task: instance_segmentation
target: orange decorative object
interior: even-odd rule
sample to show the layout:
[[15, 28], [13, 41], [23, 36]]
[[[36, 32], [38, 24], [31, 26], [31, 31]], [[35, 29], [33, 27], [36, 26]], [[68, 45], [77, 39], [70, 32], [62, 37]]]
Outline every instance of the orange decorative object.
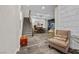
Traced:
[[28, 37], [26, 35], [22, 35], [20, 39], [20, 45], [21, 47], [26, 46], [27, 46], [28, 41]]

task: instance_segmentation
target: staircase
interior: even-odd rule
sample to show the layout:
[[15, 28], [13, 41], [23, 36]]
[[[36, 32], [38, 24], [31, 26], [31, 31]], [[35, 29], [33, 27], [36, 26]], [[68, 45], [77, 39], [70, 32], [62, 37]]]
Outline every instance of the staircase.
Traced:
[[30, 22], [29, 17], [25, 17], [23, 23], [23, 28], [22, 35], [32, 35], [32, 26]]
[[24, 17], [23, 21], [24, 19], [23, 24], [22, 36], [23, 35], [32, 35], [33, 37], [33, 31], [32, 24], [31, 15], [31, 11], [29, 9], [29, 17]]

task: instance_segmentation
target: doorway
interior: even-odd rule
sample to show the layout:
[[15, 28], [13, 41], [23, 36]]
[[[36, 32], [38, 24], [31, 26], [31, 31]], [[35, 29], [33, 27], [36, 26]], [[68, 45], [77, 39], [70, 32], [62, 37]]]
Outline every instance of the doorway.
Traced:
[[55, 29], [55, 19], [52, 19], [48, 20], [48, 30], [53, 29]]

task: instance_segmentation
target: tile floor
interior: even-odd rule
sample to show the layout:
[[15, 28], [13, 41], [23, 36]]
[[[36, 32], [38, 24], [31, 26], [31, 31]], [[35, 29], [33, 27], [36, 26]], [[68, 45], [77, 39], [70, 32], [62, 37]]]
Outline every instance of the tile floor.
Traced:
[[29, 36], [29, 41], [28, 46], [22, 47], [20, 49], [17, 53], [18, 54], [59, 54], [61, 53], [57, 51], [57, 50], [49, 48], [48, 45], [48, 40], [47, 42], [48, 37], [47, 33], [43, 33], [41, 34], [36, 34], [32, 37], [33, 36]]

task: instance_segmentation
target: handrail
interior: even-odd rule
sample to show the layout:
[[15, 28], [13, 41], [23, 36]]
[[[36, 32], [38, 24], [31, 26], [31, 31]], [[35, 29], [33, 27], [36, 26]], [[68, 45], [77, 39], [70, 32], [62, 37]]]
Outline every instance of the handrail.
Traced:
[[[32, 25], [31, 14], [31, 10], [29, 10], [29, 19], [32, 27]], [[32, 29], [32, 37], [34, 35], [33, 28]]]

